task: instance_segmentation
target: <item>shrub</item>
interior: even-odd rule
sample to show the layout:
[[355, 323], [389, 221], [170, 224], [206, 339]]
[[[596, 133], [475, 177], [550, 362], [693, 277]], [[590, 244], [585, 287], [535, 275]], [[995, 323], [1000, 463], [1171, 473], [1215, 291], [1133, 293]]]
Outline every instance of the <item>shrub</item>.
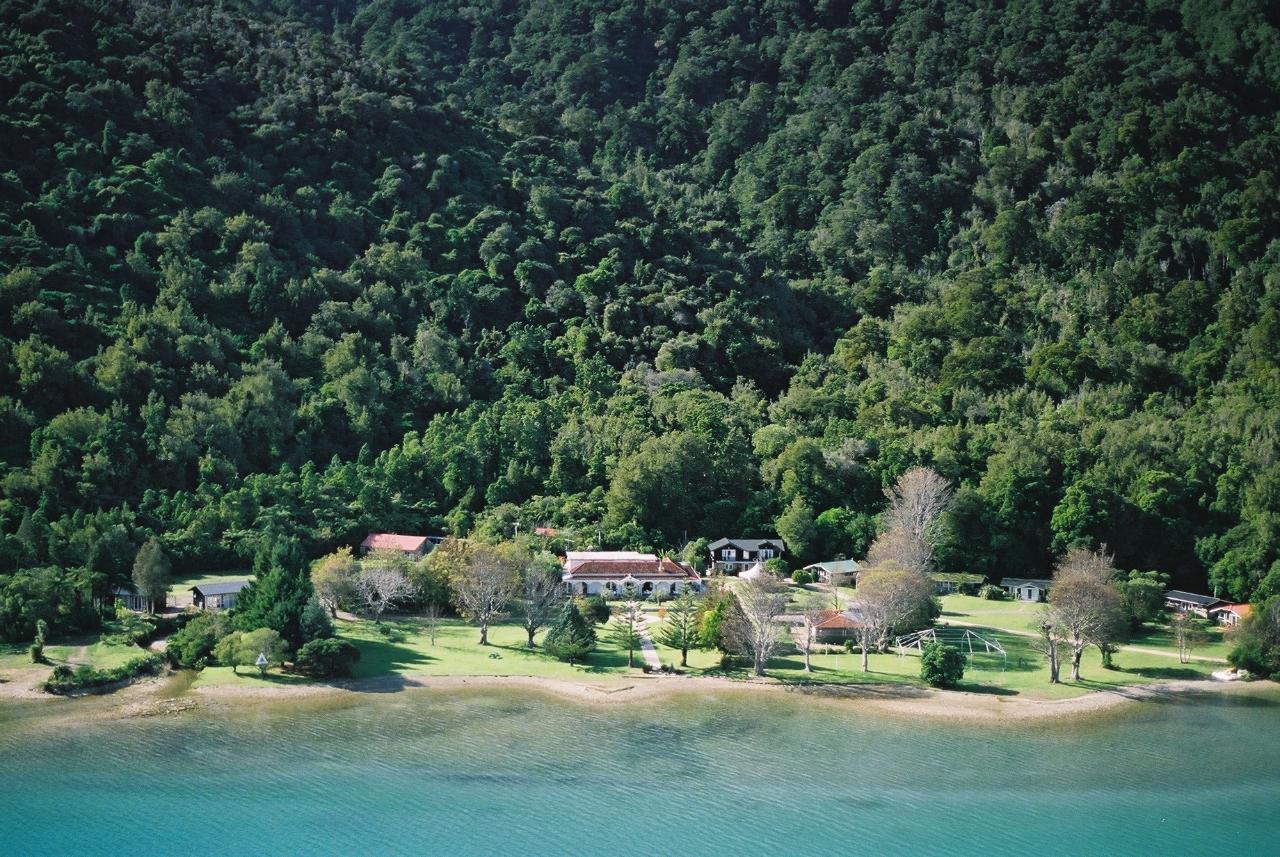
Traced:
[[333, 637], [334, 633], [333, 624], [328, 612], [318, 597], [313, 596], [303, 609], [299, 622], [303, 641], [311, 641]]
[[603, 624], [608, 622], [611, 617], [611, 608], [604, 598], [599, 595], [592, 595], [578, 599], [577, 604], [579, 610], [586, 621], [591, 624]]
[[765, 570], [776, 577], [785, 578], [790, 574], [790, 569], [786, 561], [780, 558], [774, 558], [766, 561], [763, 566]]
[[360, 653], [356, 646], [345, 640], [330, 637], [311, 640], [300, 648], [295, 659], [295, 670], [301, 674], [318, 678], [349, 676], [354, 666], [360, 660]]
[[1005, 592], [1001, 587], [990, 584], [986, 584], [979, 590], [979, 597], [986, 600], [992, 600], [997, 601], [1005, 599]]
[[152, 619], [133, 612], [117, 601], [115, 608], [115, 615], [113, 619], [105, 623], [105, 628], [111, 632], [103, 637], [103, 641], [115, 645], [145, 647], [155, 633], [156, 625]]
[[162, 671], [167, 664], [167, 659], [164, 654], [154, 653], [134, 658], [122, 665], [111, 669], [98, 670], [88, 666], [81, 667], [73, 672], [69, 667], [61, 666], [55, 668], [50, 678], [43, 683], [42, 688], [45, 692], [60, 695], [82, 690], [97, 688], [132, 679], [142, 675], [153, 675]]
[[[241, 665], [255, 665], [259, 654], [265, 654], [269, 665], [282, 663], [288, 647], [278, 632], [269, 628], [259, 628], [252, 631], [233, 632], [220, 639], [214, 649], [214, 655], [221, 664], [232, 666], [234, 673]], [[266, 668], [260, 668], [264, 673]]]
[[931, 642], [922, 647], [920, 677], [932, 687], [948, 688], [956, 686], [963, 676], [965, 664], [964, 658], [958, 649], [952, 646], [944, 646], [936, 642]]
[[178, 666], [200, 668], [199, 663], [208, 661], [219, 639], [228, 633], [229, 623], [223, 613], [210, 611], [199, 614], [190, 620], [185, 626], [170, 637], [167, 650], [171, 662]]
[[792, 579], [796, 584], [801, 585], [811, 584], [815, 582], [815, 577], [809, 572], [802, 569], [795, 571], [792, 575]]
[[46, 636], [48, 632], [48, 625], [44, 619], [39, 619], [36, 623], [36, 634], [30, 646], [30, 658], [33, 663], [44, 663], [44, 650], [46, 642]]

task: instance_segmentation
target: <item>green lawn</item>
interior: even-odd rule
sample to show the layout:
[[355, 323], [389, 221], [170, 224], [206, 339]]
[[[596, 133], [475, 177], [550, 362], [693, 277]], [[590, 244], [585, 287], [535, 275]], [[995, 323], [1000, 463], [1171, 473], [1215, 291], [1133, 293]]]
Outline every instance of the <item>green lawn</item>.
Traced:
[[943, 612], [938, 621], [942, 623], [952, 619], [962, 622], [987, 626], [1007, 630], [1029, 632], [1035, 631], [1038, 618], [1045, 605], [1030, 602], [1004, 600], [1000, 601], [988, 600], [966, 595], [953, 594], [941, 597]]
[[[605, 629], [597, 628], [601, 641], [586, 663], [572, 666], [545, 655], [540, 648], [528, 649], [524, 645], [527, 638], [523, 628], [513, 624], [493, 625], [489, 631], [490, 646], [478, 646], [479, 632], [475, 626], [455, 620], [446, 620], [440, 625], [434, 647], [421, 622], [412, 620], [384, 622], [391, 631], [390, 637], [380, 633], [372, 622], [338, 620], [335, 625], [339, 636], [354, 643], [362, 654], [354, 677], [371, 677], [385, 675], [536, 676], [571, 679], [611, 678], [638, 673], [644, 660], [637, 649], [634, 670], [628, 670], [626, 651], [620, 651], [605, 639]], [[201, 675], [196, 686], [219, 684], [260, 682], [256, 675], [234, 676], [229, 668], [208, 668]], [[542, 630], [536, 638], [540, 641], [546, 632]], [[252, 669], [241, 668], [243, 673], [253, 673]]]
[[[970, 658], [962, 690], [1000, 695], [1024, 694], [1039, 698], [1065, 698], [1091, 691], [1164, 680], [1206, 678], [1218, 666], [1200, 661], [1183, 666], [1176, 658], [1123, 650], [1113, 658], [1117, 669], [1104, 671], [1097, 649], [1086, 650], [1082, 663], [1082, 681], [1049, 685], [1045, 658], [1033, 649], [1031, 638], [997, 629], [985, 628], [978, 632], [1000, 643], [1008, 654], [1004, 659], [995, 654], [977, 654]], [[838, 684], [899, 683], [920, 684], [918, 653], [910, 651], [901, 657], [895, 653], [870, 655], [870, 672], [862, 673], [860, 654], [814, 655], [811, 659], [815, 671], [807, 675], [803, 669], [803, 655], [793, 650], [783, 653], [770, 662], [768, 674], [784, 682], [815, 681]], [[692, 674], [718, 674], [720, 657], [717, 652], [690, 651], [688, 661]], [[664, 663], [679, 664], [679, 652], [659, 644], [657, 648]], [[1069, 675], [1069, 667], [1064, 663], [1062, 677]]]
[[[939, 623], [949, 622], [975, 624], [1017, 632], [1036, 632], [1037, 619], [1046, 605], [1019, 601], [992, 601], [959, 594], [945, 596], [941, 599], [943, 608]], [[1176, 656], [1177, 650], [1166, 625], [1148, 625], [1130, 636], [1125, 645], [1162, 650]], [[1210, 639], [1192, 650], [1192, 656], [1214, 658], [1224, 663], [1230, 646], [1225, 640], [1222, 629], [1213, 626], [1208, 632]]]
[[[143, 649], [128, 645], [116, 645], [105, 642], [97, 635], [61, 641], [47, 645], [44, 653], [49, 666], [60, 665], [80, 666], [87, 665], [102, 669], [118, 666], [144, 653]], [[0, 647], [0, 669], [28, 669], [39, 666], [30, 661], [28, 644], [2, 643]]]
[[[478, 628], [455, 619], [442, 622], [433, 646], [420, 620], [389, 621], [386, 635], [370, 621], [337, 621], [338, 635], [353, 642], [362, 653], [355, 677], [372, 677], [384, 675], [535, 676], [582, 680], [613, 678], [636, 674], [643, 661], [638, 651], [634, 670], [626, 668], [626, 655], [608, 642], [600, 628], [601, 644], [584, 665], [572, 666], [552, 659], [539, 648], [526, 649], [524, 630], [511, 622], [490, 627], [490, 646], [478, 646]], [[1115, 657], [1116, 670], [1103, 670], [1096, 648], [1085, 653], [1081, 682], [1049, 685], [1044, 658], [1032, 648], [1032, 639], [1024, 635], [1032, 626], [1039, 605], [1010, 602], [993, 602], [956, 594], [943, 599], [943, 621], [983, 622], [982, 634], [1001, 643], [1008, 656], [978, 654], [970, 658], [962, 690], [999, 695], [1025, 695], [1041, 698], [1065, 698], [1096, 690], [1163, 680], [1205, 678], [1217, 665], [1201, 662], [1183, 665], [1174, 657], [1122, 649]], [[819, 654], [812, 657], [814, 672], [805, 674], [802, 655], [789, 648], [769, 663], [768, 675], [782, 682], [820, 682], [838, 684], [920, 684], [918, 653], [871, 655], [869, 672], [862, 673], [859, 654]], [[229, 668], [208, 668], [201, 674], [196, 686], [262, 683], [251, 668], [236, 677]], [[691, 651], [687, 671], [694, 675], [724, 675], [717, 651]], [[1167, 650], [1167, 641], [1153, 628], [1134, 643]], [[677, 666], [680, 652], [657, 644], [662, 662]], [[656, 605], [645, 605], [655, 634], [660, 626]], [[301, 678], [271, 674], [266, 681], [277, 683], [301, 682]], [[748, 671], [738, 668], [727, 675], [746, 678]], [[1202, 653], [1218, 650], [1207, 646]]]

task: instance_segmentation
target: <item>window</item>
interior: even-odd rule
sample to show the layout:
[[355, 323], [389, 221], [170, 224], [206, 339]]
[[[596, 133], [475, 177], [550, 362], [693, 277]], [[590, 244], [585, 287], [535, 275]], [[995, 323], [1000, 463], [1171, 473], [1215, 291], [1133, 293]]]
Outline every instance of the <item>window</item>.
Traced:
[[761, 559], [770, 559], [774, 557], [775, 551], [771, 548], [762, 548], [759, 553]]
[[735, 552], [733, 548], [723, 548], [721, 551], [721, 560], [733, 560]]

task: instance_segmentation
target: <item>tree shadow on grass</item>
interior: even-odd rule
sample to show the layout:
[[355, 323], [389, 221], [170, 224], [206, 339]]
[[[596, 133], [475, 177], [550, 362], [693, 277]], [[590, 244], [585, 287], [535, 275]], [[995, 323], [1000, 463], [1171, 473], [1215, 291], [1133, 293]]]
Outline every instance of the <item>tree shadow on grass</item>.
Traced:
[[[627, 652], [608, 650], [606, 651], [594, 651], [588, 656], [587, 661], [583, 666], [585, 671], [592, 673], [612, 672], [627, 667]], [[636, 669], [643, 663], [643, 656], [638, 648], [635, 654]]]
[[970, 693], [1005, 697], [1008, 696], [1019, 696], [1019, 691], [1009, 688], [992, 685], [982, 684], [970, 681], [961, 681], [953, 690]]
[[385, 676], [403, 670], [431, 662], [436, 659], [411, 648], [385, 639], [356, 639], [352, 641], [360, 651], [360, 659], [355, 668], [361, 678], [372, 678]]
[[1205, 673], [1186, 666], [1160, 666], [1158, 667], [1143, 667], [1123, 668], [1113, 671], [1115, 673], [1141, 676], [1145, 678], [1164, 680], [1195, 680], [1208, 678]]

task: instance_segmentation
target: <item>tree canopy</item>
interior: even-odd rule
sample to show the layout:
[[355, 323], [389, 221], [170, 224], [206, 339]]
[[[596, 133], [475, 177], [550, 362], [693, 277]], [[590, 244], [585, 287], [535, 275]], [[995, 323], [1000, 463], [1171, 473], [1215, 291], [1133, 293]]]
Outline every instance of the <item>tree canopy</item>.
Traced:
[[[39, 617], [58, 631], [93, 623], [89, 608], [128, 580], [138, 548], [156, 537], [176, 573], [236, 571], [283, 538], [314, 559], [376, 530], [490, 535], [545, 525], [599, 546], [679, 549], [687, 538], [783, 533], [795, 546], [794, 564], [866, 551], [890, 486], [915, 467], [931, 467], [955, 493], [928, 535], [935, 570], [1042, 576], [1063, 550], [1111, 545], [1117, 568], [1161, 571], [1174, 585], [1242, 599], [1280, 595], [1280, 170], [1280, 34], [1256, 2], [901, 2], [390, 0], [153, 3], [142, 0], [0, 0], [0, 533], [0, 636], [29, 638]], [[301, 560], [288, 562], [291, 611], [310, 598]], [[262, 620], [296, 645], [293, 617]]]

